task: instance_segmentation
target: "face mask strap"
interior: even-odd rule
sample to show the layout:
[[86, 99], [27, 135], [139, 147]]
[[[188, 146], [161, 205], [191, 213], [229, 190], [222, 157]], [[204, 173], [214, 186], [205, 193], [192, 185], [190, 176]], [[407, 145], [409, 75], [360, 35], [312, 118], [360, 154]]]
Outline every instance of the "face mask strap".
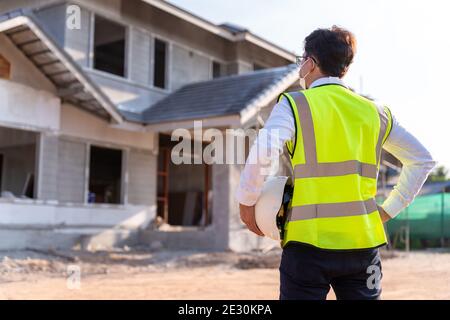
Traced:
[[[311, 60], [313, 63], [313, 69], [315, 65], [316, 65], [315, 60], [310, 57], [308, 57], [308, 59], [301, 65], [300, 70], [302, 69], [304, 65], [308, 62], [308, 60]], [[304, 77], [301, 78], [306, 79], [306, 77], [314, 70], [310, 70]]]

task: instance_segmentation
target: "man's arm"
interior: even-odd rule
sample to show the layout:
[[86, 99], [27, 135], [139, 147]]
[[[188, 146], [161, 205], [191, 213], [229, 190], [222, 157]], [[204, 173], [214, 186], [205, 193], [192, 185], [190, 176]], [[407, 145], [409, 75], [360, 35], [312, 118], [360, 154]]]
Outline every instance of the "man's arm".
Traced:
[[295, 120], [290, 106], [285, 97], [275, 106], [270, 116], [266, 122], [264, 128], [269, 135], [268, 139], [263, 139], [259, 134], [251, 149], [244, 169], [241, 174], [240, 183], [236, 193], [236, 198], [240, 205], [240, 211], [241, 219], [251, 231], [258, 235], [263, 235], [256, 225], [254, 207], [260, 195], [264, 183], [265, 177], [264, 172], [274, 161], [278, 161], [279, 156], [283, 151], [283, 147], [286, 141], [290, 140], [295, 134]]
[[388, 215], [384, 209], [380, 206], [378, 206], [379, 214], [383, 224], [384, 223], [385, 223], [389, 221], [390, 219], [391, 221], [391, 216]]
[[383, 148], [397, 158], [403, 165], [401, 173], [398, 182], [382, 205], [385, 216], [380, 212], [383, 220], [388, 220], [395, 217], [405, 208], [411, 203], [419, 192], [426, 180], [428, 176], [437, 163], [433, 158], [430, 153], [422, 144], [419, 140], [410, 133], [393, 117], [393, 123], [391, 132]]

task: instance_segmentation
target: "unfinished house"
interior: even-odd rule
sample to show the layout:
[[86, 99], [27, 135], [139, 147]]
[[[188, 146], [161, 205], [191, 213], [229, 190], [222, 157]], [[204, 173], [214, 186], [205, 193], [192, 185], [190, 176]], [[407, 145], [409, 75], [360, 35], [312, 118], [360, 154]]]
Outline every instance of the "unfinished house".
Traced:
[[[104, 247], [141, 244], [153, 247], [225, 250], [230, 249], [241, 251], [264, 248], [276, 243], [254, 236], [241, 223], [234, 195], [242, 166], [223, 164], [175, 164], [169, 159], [177, 142], [171, 140], [171, 131], [181, 128], [193, 130], [195, 120], [202, 120], [203, 129], [260, 128], [281, 92], [294, 88], [298, 78], [294, 54], [260, 38], [247, 30], [231, 24], [215, 25], [165, 1], [155, 0], [82, 0], [69, 2], [49, 0], [2, 0], [0, 8], [0, 249], [95, 247]], [[201, 137], [193, 142], [204, 148], [206, 141]]]

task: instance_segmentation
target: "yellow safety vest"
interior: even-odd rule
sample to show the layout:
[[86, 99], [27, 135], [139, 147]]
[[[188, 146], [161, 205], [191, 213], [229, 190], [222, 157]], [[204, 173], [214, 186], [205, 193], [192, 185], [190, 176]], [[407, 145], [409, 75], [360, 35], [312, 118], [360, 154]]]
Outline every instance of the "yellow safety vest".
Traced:
[[337, 250], [348, 250], [374, 248], [386, 244], [386, 237], [375, 199], [377, 191], [377, 181], [382, 147], [392, 129], [392, 116], [388, 107], [382, 107], [342, 86], [333, 84], [317, 87], [303, 91], [281, 94], [279, 101], [285, 96], [290, 104], [295, 118], [296, 134], [295, 139], [287, 142], [287, 148], [290, 154], [294, 175], [294, 190], [289, 213], [284, 228], [283, 248], [289, 242], [301, 243], [324, 249]]

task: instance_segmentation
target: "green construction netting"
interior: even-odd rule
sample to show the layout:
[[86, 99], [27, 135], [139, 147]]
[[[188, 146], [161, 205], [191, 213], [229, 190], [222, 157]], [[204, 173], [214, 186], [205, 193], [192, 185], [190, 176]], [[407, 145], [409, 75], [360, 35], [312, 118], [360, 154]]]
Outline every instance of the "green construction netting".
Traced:
[[409, 224], [409, 232], [411, 240], [434, 240], [442, 238], [440, 237], [450, 238], [450, 193], [443, 193], [417, 197], [409, 207], [404, 210], [394, 219], [387, 223], [387, 230], [391, 239], [403, 228], [407, 227]]

